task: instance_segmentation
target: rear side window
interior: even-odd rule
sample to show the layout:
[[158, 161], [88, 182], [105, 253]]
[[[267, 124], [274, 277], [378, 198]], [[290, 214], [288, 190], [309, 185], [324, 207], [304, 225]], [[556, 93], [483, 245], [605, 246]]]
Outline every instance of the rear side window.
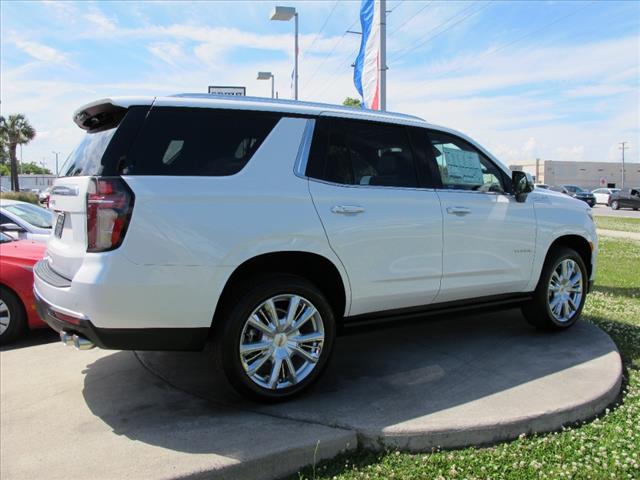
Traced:
[[313, 178], [348, 185], [388, 186], [403, 187], [417, 187], [418, 183], [415, 162], [405, 127], [378, 123], [333, 119], [322, 119], [317, 125], [307, 170], [307, 175]]
[[129, 153], [126, 167], [122, 173], [132, 175], [221, 176], [228, 176], [239, 172], [248, 162], [278, 122], [282, 116], [268, 112], [234, 111], [194, 108], [159, 107], [151, 110], [139, 135]]

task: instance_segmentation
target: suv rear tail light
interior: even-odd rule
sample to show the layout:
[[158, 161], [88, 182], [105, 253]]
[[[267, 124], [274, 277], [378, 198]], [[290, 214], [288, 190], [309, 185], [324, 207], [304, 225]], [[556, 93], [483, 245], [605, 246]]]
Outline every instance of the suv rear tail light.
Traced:
[[116, 249], [123, 241], [132, 213], [134, 202], [134, 195], [126, 183], [120, 178], [111, 178], [93, 177], [87, 193], [87, 252], [102, 252]]

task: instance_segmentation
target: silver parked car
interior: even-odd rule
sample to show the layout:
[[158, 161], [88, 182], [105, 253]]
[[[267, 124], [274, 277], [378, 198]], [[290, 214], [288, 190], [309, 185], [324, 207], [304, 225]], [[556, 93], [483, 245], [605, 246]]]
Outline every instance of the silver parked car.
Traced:
[[26, 239], [45, 242], [49, 238], [52, 228], [52, 213], [48, 210], [39, 206], [30, 203], [14, 200], [0, 199], [0, 231], [17, 239]]

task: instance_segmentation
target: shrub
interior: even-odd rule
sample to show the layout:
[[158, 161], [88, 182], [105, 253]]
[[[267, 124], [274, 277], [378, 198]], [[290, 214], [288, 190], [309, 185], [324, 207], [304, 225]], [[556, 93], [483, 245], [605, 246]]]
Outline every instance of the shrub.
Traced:
[[31, 203], [34, 204], [39, 205], [38, 196], [37, 194], [28, 192], [4, 192], [0, 194], [0, 199], [15, 200]]

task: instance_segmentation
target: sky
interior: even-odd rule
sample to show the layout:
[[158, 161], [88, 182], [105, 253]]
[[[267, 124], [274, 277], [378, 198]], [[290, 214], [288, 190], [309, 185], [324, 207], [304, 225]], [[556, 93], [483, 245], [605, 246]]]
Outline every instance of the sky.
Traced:
[[[538, 158], [546, 160], [620, 161], [619, 142], [627, 141], [626, 161], [639, 162], [640, 124], [640, 1], [442, 1], [388, 0], [387, 110], [418, 115], [431, 123], [451, 127], [470, 135], [507, 164], [527, 164]], [[23, 112], [37, 130], [36, 139], [22, 149], [23, 160], [54, 166], [54, 150], [60, 153], [60, 165], [84, 133], [72, 122], [72, 113], [85, 103], [111, 96], [167, 95], [188, 92], [206, 93], [208, 85], [245, 85], [249, 96], [270, 96], [270, 82], [256, 80], [257, 71], [273, 71], [280, 98], [290, 98], [293, 61], [293, 22], [268, 20], [275, 1], [121, 2], [114, 1], [42, 2], [1, 1], [0, 6], [0, 110], [3, 116]], [[284, 1], [280, 4], [296, 7], [300, 22], [300, 100], [340, 103], [348, 96], [357, 98], [352, 69], [361, 37], [346, 30], [359, 31], [359, 1]]]

